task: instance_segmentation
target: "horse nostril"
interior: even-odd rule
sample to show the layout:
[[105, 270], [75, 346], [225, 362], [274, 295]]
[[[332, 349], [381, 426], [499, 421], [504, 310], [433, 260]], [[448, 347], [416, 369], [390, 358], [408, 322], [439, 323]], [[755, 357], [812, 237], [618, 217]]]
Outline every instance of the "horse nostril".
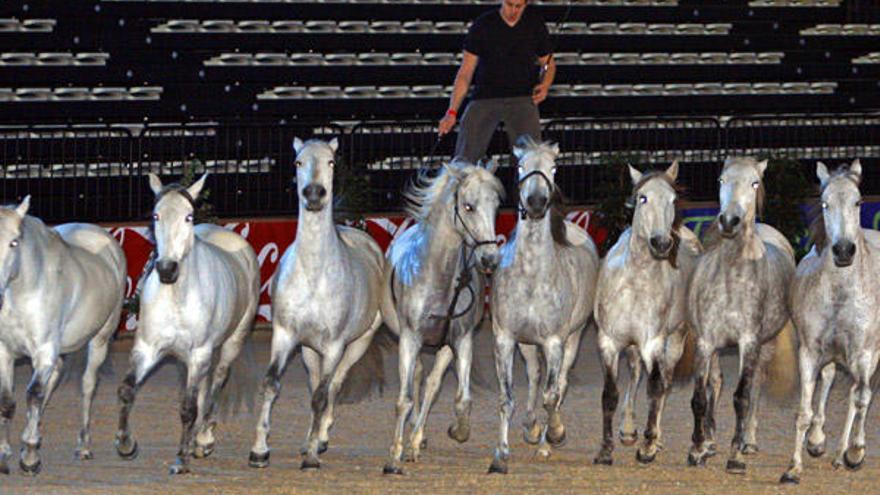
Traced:
[[832, 246], [832, 251], [835, 257], [842, 259], [850, 259], [854, 256], [856, 249], [856, 244], [849, 242], [839, 242]]
[[497, 257], [492, 255], [481, 255], [481, 264], [485, 269], [490, 270], [494, 270], [497, 266]]
[[174, 261], [162, 260], [156, 263], [156, 268], [159, 274], [161, 283], [172, 283], [176, 281], [178, 274], [178, 263]]
[[739, 224], [741, 220], [739, 216], [734, 216], [730, 217], [725, 215], [721, 215], [720, 220], [721, 226], [726, 230], [730, 230], [734, 228]]
[[306, 198], [307, 199], [312, 201], [323, 198], [327, 194], [327, 190], [324, 186], [317, 184], [310, 184], [303, 189], [303, 193]]
[[658, 252], [664, 252], [671, 246], [671, 241], [661, 236], [655, 236], [650, 239], [650, 243], [653, 248]]
[[326, 196], [327, 192], [326, 188], [322, 185], [318, 185], [317, 188], [317, 193], [318, 197], [322, 198]]
[[543, 195], [529, 195], [527, 199], [527, 203], [530, 208], [535, 209], [541, 209], [545, 207], [547, 203], [547, 197]]

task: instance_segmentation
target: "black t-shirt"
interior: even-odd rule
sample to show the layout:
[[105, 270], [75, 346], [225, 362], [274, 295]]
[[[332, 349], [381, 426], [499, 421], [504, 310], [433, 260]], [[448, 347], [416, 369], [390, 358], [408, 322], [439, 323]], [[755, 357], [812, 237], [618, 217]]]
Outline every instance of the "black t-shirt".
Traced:
[[511, 28], [502, 18], [498, 8], [481, 15], [472, 23], [464, 42], [464, 50], [479, 56], [478, 63], [472, 83], [472, 98], [477, 99], [524, 96], [529, 96], [537, 83], [540, 67], [535, 59], [548, 55], [551, 49], [548, 31], [541, 16], [532, 8], [526, 8], [518, 22]]

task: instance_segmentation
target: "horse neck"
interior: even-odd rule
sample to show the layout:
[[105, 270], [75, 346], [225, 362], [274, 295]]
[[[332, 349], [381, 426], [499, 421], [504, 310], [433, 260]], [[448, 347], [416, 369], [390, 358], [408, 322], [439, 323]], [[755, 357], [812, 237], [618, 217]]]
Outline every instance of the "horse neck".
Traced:
[[339, 252], [339, 237], [333, 219], [332, 207], [328, 206], [317, 212], [310, 212], [304, 208], [300, 209], [296, 234], [297, 252], [300, 257], [309, 253], [320, 254], [323, 260], [328, 256], [333, 256]]
[[651, 254], [647, 244], [640, 236], [636, 235], [636, 231], [634, 226], [631, 226], [627, 249], [627, 259], [633, 264], [637, 266], [642, 266], [656, 261]]
[[42, 283], [46, 272], [51, 271], [50, 265], [58, 266], [66, 262], [64, 258], [66, 254], [63, 249], [60, 237], [39, 220], [26, 216], [22, 223], [22, 229], [25, 229], [24, 235], [27, 239], [27, 247], [21, 247], [19, 271], [18, 277], [9, 285], [17, 285], [21, 287], [32, 287]]
[[452, 217], [447, 210], [448, 206], [444, 208], [434, 208], [429, 215], [423, 222], [425, 236], [420, 257], [426, 261], [431, 259], [431, 263], [425, 263], [429, 270], [435, 269], [440, 273], [454, 273], [453, 269], [459, 261], [464, 240], [459, 232], [455, 228]]
[[518, 220], [515, 244], [516, 260], [528, 261], [531, 266], [543, 266], [548, 263], [539, 263], [540, 261], [551, 262], [555, 260], [555, 246], [551, 230], [551, 218], [552, 212], [548, 211], [542, 219], [536, 220], [526, 218]]
[[735, 261], [740, 258], [755, 259], [754, 256], [751, 256], [749, 251], [755, 249], [756, 242], [761, 245], [758, 247], [763, 247], [763, 241], [758, 234], [755, 219], [753, 215], [750, 220], [746, 221], [743, 225], [741, 234], [731, 239], [722, 237], [719, 247], [724, 255], [724, 257]]

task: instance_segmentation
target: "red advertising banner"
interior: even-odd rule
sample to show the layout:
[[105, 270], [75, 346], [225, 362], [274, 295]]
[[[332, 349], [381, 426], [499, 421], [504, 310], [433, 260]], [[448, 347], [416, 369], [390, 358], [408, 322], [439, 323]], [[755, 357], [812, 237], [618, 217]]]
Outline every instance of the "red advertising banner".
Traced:
[[[269, 321], [271, 317], [270, 300], [268, 291], [269, 283], [284, 252], [295, 239], [297, 224], [295, 219], [272, 219], [224, 223], [225, 227], [238, 233], [250, 242], [257, 255], [261, 273], [261, 284], [260, 305], [258, 311], [258, 321]], [[147, 226], [110, 227], [110, 231], [121, 244], [128, 260], [128, 271], [127, 296], [132, 295], [140, 275], [153, 247], [149, 239]], [[366, 228], [384, 250], [390, 245], [391, 241], [412, 224], [412, 219], [401, 216], [379, 216], [366, 218]], [[590, 212], [586, 210], [573, 210], [568, 215], [568, 219], [585, 230], [599, 243], [604, 239], [604, 233], [590, 224]], [[504, 241], [514, 228], [517, 220], [514, 212], [502, 212], [498, 217], [496, 229], [500, 241]], [[122, 331], [132, 331], [136, 329], [137, 323], [135, 315], [126, 315], [121, 325]]]

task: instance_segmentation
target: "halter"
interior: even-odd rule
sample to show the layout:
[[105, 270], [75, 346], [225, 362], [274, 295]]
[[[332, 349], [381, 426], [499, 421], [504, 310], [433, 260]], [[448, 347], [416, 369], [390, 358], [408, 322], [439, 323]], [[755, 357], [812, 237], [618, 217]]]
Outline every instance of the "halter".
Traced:
[[[551, 194], [555, 191], [556, 187], [554, 183], [539, 169], [535, 169], [530, 172], [518, 180], [517, 185], [519, 189], [526, 180], [535, 175], [540, 176], [547, 184]], [[525, 220], [527, 213], [526, 209], [522, 202], [522, 198], [519, 194], [518, 201], [518, 210], [520, 214], [520, 219]]]

